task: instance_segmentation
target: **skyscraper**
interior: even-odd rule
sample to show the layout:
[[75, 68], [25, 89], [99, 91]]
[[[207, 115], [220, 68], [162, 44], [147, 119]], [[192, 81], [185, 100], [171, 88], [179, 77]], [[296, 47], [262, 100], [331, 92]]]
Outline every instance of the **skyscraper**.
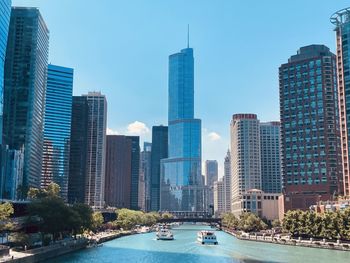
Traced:
[[143, 150], [141, 153], [141, 164], [139, 184], [139, 206], [142, 210], [149, 211], [150, 209], [150, 195], [151, 173], [151, 159], [152, 143], [146, 142], [144, 142], [144, 145]]
[[151, 159], [151, 163], [150, 198], [151, 196], [150, 209], [152, 211], [160, 211], [160, 188], [161, 160], [168, 157], [168, 126], [152, 126], [152, 146]]
[[290, 57], [288, 63], [280, 65], [279, 72], [281, 129], [283, 186], [285, 211], [291, 209], [305, 209], [321, 200], [331, 200], [339, 191], [341, 183], [341, 158], [338, 113], [337, 108], [338, 102], [336, 78], [336, 56], [330, 52], [329, 48], [323, 45], [311, 45], [300, 48], [297, 54]]
[[88, 148], [88, 122], [89, 110], [88, 101], [86, 96], [73, 96], [72, 105], [71, 133], [70, 138], [70, 148], [69, 169], [68, 192], [68, 203], [85, 203], [85, 194], [86, 180]]
[[168, 138], [169, 154], [167, 159], [163, 159], [161, 163], [161, 210], [176, 211], [204, 211], [203, 196], [203, 190], [201, 170], [201, 119], [194, 119], [194, 66], [193, 49], [188, 47], [180, 52], [172, 55], [169, 58], [168, 122], [169, 135]]
[[[0, 15], [1, 13], [0, 20], [0, 146], [2, 143], [2, 129], [3, 113], [3, 109], [4, 81], [4, 73], [5, 59], [7, 43], [8, 36], [11, 11], [11, 0], [5, 0], [0, 2]], [[1, 185], [1, 180], [0, 182], [0, 187]]]
[[350, 7], [337, 12], [331, 17], [331, 21], [336, 27], [337, 55], [336, 53], [337, 65], [338, 94], [340, 121], [341, 143], [341, 147], [343, 170], [343, 192], [345, 196], [350, 197], [350, 166], [349, 162], [350, 154], [349, 150], [350, 140], [350, 132], [348, 128], [350, 125], [350, 117], [349, 113], [350, 109], [350, 102], [349, 98], [350, 92], [350, 78], [349, 74], [350, 66], [350, 53], [349, 55], [350, 47]]
[[281, 178], [281, 165], [280, 142], [280, 122], [268, 122], [266, 123], [260, 123], [260, 141], [261, 163], [261, 168], [262, 190], [266, 193], [281, 193], [281, 185], [282, 187]]
[[218, 181], [218, 164], [216, 160], [206, 160], [205, 164], [206, 172], [205, 177], [205, 181], [206, 185], [211, 186], [213, 186], [215, 181]]
[[82, 95], [87, 98], [88, 104], [88, 126], [87, 163], [86, 180], [85, 191], [85, 203], [91, 206], [98, 207], [102, 207], [104, 203], [105, 177], [105, 166], [106, 144], [106, 132], [107, 110], [107, 102], [105, 96], [98, 92], [90, 92], [86, 95]]
[[40, 178], [42, 165], [43, 131], [45, 102], [49, 37], [49, 32], [43, 19], [38, 9], [34, 8], [13, 7], [11, 14], [10, 25], [5, 64], [4, 101], [3, 140], [3, 144], [8, 145], [10, 150], [19, 150], [24, 149], [23, 190], [28, 187], [40, 187]]
[[73, 75], [73, 69], [49, 64], [48, 70], [45, 113], [44, 132], [44, 139], [43, 158], [41, 180], [41, 187], [45, 188], [52, 182], [56, 182], [60, 187], [61, 191], [61, 195], [66, 201], [68, 198], [68, 185], [69, 163], [69, 153], [71, 126]]
[[140, 140], [139, 136], [128, 136], [128, 137], [131, 141], [131, 171], [131, 193], [130, 208], [134, 210], [138, 210], [139, 209], [138, 200], [139, 202], [139, 197], [138, 193], [139, 187], [140, 166]]
[[231, 182], [232, 192], [232, 212], [237, 216], [247, 209], [250, 209], [244, 205], [243, 196], [246, 191], [253, 189], [261, 189], [261, 174], [260, 151], [260, 130], [259, 121], [255, 114], [234, 114], [231, 123], [231, 164], [232, 178]]
[[131, 166], [132, 154], [132, 143], [131, 139], [127, 136], [119, 135], [107, 135], [106, 165], [105, 201], [107, 205], [118, 208], [131, 208], [131, 174], [132, 170]]
[[229, 150], [228, 150], [224, 160], [224, 175], [223, 179], [225, 195], [224, 198], [224, 211], [226, 212], [230, 212], [231, 210], [231, 201], [232, 197], [231, 192], [231, 179], [232, 181], [231, 172], [231, 154]]
[[225, 212], [225, 189], [224, 182], [221, 180], [217, 181], [216, 180], [213, 184], [213, 197], [214, 213], [216, 216], [220, 216], [221, 214]]

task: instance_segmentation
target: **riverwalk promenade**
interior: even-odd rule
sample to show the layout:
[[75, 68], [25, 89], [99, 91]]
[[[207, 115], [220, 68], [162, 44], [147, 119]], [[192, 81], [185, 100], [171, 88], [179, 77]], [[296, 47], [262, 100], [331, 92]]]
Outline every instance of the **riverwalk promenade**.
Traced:
[[243, 240], [268, 243], [284, 245], [306, 247], [311, 248], [326, 249], [346, 251], [350, 251], [350, 242], [341, 242], [339, 239], [335, 242], [325, 240], [327, 239], [317, 240], [313, 238], [305, 239], [300, 238], [294, 239], [289, 236], [275, 235], [271, 235], [252, 233], [243, 233], [232, 231], [227, 230], [229, 229], [221, 229], [225, 232], [232, 235], [238, 239]]
[[76, 239], [71, 239], [58, 241], [51, 245], [47, 246], [24, 251], [19, 251], [12, 249], [10, 249], [9, 255], [0, 257], [0, 262], [22, 263], [26, 263], [47, 262], [47, 260], [53, 258], [86, 248], [91, 244], [98, 244], [112, 240], [120, 237], [125, 236], [132, 234], [132, 231], [120, 231], [116, 232], [102, 232], [92, 235], [87, 238], [84, 237]]

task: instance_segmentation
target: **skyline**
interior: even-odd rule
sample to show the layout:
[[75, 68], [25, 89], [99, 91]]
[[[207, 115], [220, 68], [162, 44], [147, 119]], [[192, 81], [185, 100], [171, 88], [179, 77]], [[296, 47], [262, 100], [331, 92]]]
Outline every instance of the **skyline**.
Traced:
[[[223, 162], [229, 143], [229, 124], [233, 113], [256, 113], [261, 121], [279, 121], [278, 76], [278, 67], [302, 46], [313, 44], [326, 44], [334, 53], [335, 49], [334, 27], [329, 21], [330, 16], [335, 12], [349, 5], [346, 1], [329, 2], [312, 0], [307, 2], [299, 0], [292, 3], [281, 3], [273, 0], [265, 3], [222, 1], [220, 5], [214, 5], [207, 1], [178, 1], [165, 4], [158, 0], [151, 5], [136, 1], [125, 3], [105, 0], [106, 5], [97, 6], [91, 1], [73, 1], [13, 0], [13, 6], [38, 6], [50, 30], [50, 49], [49, 62], [66, 67], [75, 68], [74, 95], [81, 95], [93, 90], [100, 91], [106, 95], [109, 107], [108, 116], [108, 127], [120, 134], [141, 135], [142, 140], [151, 141], [151, 126], [167, 123], [167, 88], [168, 74], [167, 61], [169, 55], [187, 46], [187, 23], [191, 26], [190, 46], [195, 49], [195, 116], [203, 120], [203, 154], [202, 163], [209, 159], [217, 159], [219, 166], [219, 178], [223, 173]], [[84, 5], [84, 12], [78, 11]], [[97, 19], [90, 19], [92, 14]], [[137, 106], [130, 107], [130, 102]], [[240, 52], [243, 48], [248, 52]], [[61, 20], [64, 12], [65, 19]], [[249, 10], [249, 17], [245, 14]], [[186, 4], [186, 9], [181, 8]]]

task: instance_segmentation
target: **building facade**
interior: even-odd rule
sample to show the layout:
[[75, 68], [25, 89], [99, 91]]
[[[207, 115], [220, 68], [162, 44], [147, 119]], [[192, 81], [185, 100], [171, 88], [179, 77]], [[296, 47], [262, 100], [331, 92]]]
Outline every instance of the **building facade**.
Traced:
[[231, 170], [232, 178], [231, 185], [232, 196], [231, 211], [238, 217], [244, 210], [244, 205], [243, 194], [250, 189], [261, 189], [261, 171], [260, 148], [260, 126], [256, 114], [234, 114], [231, 123]]
[[279, 71], [280, 101], [282, 160], [283, 191], [285, 202], [284, 210], [297, 209], [305, 210], [320, 200], [332, 200], [334, 196], [340, 193], [342, 173], [340, 139], [338, 109], [338, 102], [336, 74], [336, 56], [330, 52], [329, 48], [323, 45], [311, 45], [300, 48], [297, 54], [290, 57], [287, 63], [280, 66]]
[[169, 56], [169, 63], [168, 118], [168, 129], [169, 133], [168, 140], [168, 158], [161, 161], [161, 192], [160, 209], [164, 211], [204, 211], [202, 175], [201, 170], [201, 120], [194, 118], [194, 61], [192, 48], [187, 48], [178, 53]]
[[112, 207], [121, 208], [131, 208], [131, 179], [132, 170], [131, 166], [132, 160], [132, 143], [131, 139], [126, 136], [120, 135], [107, 135], [106, 165], [105, 194], [105, 200], [107, 205]]
[[337, 51], [336, 55], [337, 67], [337, 79], [339, 108], [340, 122], [341, 143], [343, 182], [343, 192], [345, 196], [350, 197], [350, 171], [349, 162], [350, 154], [349, 149], [350, 141], [350, 114], [347, 113], [350, 111], [350, 101], [349, 97], [350, 93], [350, 53], [350, 7], [337, 12], [331, 17], [331, 21], [335, 26]]
[[85, 203], [85, 190], [87, 177], [86, 176], [87, 169], [88, 135], [88, 124], [89, 108], [88, 101], [86, 96], [73, 96], [72, 103], [71, 131], [70, 138], [70, 150], [69, 167], [68, 190], [68, 203]]
[[2, 132], [3, 110], [3, 105], [4, 85], [4, 80], [5, 60], [7, 43], [9, 30], [9, 26], [11, 13], [11, 0], [5, 0], [0, 2], [0, 15], [1, 13], [0, 20], [0, 146], [2, 143]]
[[260, 123], [260, 140], [261, 162], [261, 170], [262, 190], [266, 193], [282, 193], [281, 171], [280, 136], [280, 122], [268, 122], [266, 123]]
[[107, 102], [105, 96], [98, 92], [90, 92], [86, 95], [82, 95], [87, 98], [88, 104], [88, 126], [87, 163], [85, 193], [85, 203], [94, 207], [103, 207], [104, 203], [105, 177], [105, 166], [106, 144], [106, 132], [107, 110]]
[[231, 189], [231, 154], [229, 150], [228, 151], [224, 160], [224, 175], [223, 179], [225, 195], [224, 196], [224, 211], [226, 212], [230, 212], [231, 210], [231, 202], [232, 198]]
[[131, 141], [131, 147], [132, 145], [131, 151], [132, 155], [131, 156], [131, 201], [130, 208], [134, 210], [136, 210], [140, 209], [139, 204], [139, 191], [138, 193], [139, 187], [140, 165], [140, 137], [138, 136], [128, 136], [128, 137]]
[[140, 161], [140, 168], [139, 189], [139, 203], [138, 205], [142, 211], [149, 211], [150, 207], [150, 192], [151, 162], [151, 158], [152, 144], [148, 142], [144, 142], [144, 146], [140, 156], [141, 160]]
[[221, 180], [217, 181], [216, 180], [213, 184], [213, 196], [214, 214], [215, 216], [219, 216], [223, 213], [225, 212], [225, 186], [223, 181]]
[[150, 190], [150, 211], [160, 211], [160, 182], [161, 160], [168, 157], [168, 126], [152, 126], [152, 142], [151, 163], [151, 167]]
[[41, 181], [41, 187], [45, 188], [52, 182], [57, 183], [60, 187], [61, 192], [60, 193], [64, 200], [68, 200], [68, 182], [69, 170], [71, 122], [72, 110], [73, 71], [73, 69], [49, 64], [48, 69], [46, 99], [44, 127], [44, 142]]
[[9, 150], [19, 150], [24, 149], [23, 188], [23, 195], [29, 187], [40, 188], [40, 181], [42, 164], [43, 132], [46, 86], [48, 59], [49, 37], [49, 32], [43, 19], [38, 9], [36, 8], [12, 7], [5, 64], [4, 87], [3, 141], [2, 143], [9, 146]]
[[218, 181], [218, 162], [215, 160], [206, 160], [205, 165], [205, 169], [206, 173], [205, 174], [205, 184], [209, 186], [213, 186], [215, 181]]

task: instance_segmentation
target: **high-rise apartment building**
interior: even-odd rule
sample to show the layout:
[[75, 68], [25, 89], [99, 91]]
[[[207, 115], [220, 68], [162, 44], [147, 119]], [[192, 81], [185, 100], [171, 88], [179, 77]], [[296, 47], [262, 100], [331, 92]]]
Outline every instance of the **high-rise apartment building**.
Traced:
[[260, 126], [256, 114], [234, 114], [231, 123], [231, 166], [232, 176], [231, 184], [232, 196], [231, 211], [237, 216], [239, 215], [248, 208], [244, 206], [243, 195], [246, 191], [253, 189], [261, 189], [261, 170], [260, 147]]
[[169, 61], [168, 120], [168, 132], [169, 130], [168, 142], [169, 150], [167, 159], [163, 159], [161, 163], [161, 192], [160, 209], [170, 211], [204, 211], [202, 175], [201, 170], [201, 119], [194, 119], [194, 66], [193, 49], [188, 47], [169, 57]]
[[308, 209], [312, 205], [322, 200], [331, 200], [341, 190], [341, 159], [339, 123], [337, 106], [338, 102], [336, 76], [336, 57], [325, 45], [311, 45], [300, 48], [296, 55], [291, 56], [286, 64], [282, 64], [279, 69], [280, 103], [282, 158], [282, 167], [284, 202], [285, 210], [293, 209]]
[[261, 166], [261, 170], [262, 190], [266, 193], [281, 193], [281, 185], [282, 187], [281, 178], [281, 165], [280, 142], [280, 122], [268, 122], [266, 123], [260, 123], [260, 138]]
[[168, 157], [168, 126], [152, 126], [152, 142], [151, 163], [151, 167], [150, 190], [150, 211], [160, 211], [160, 186], [161, 164], [161, 160]]
[[105, 177], [105, 166], [106, 144], [106, 132], [107, 110], [107, 102], [105, 96], [98, 92], [90, 92], [86, 95], [82, 95], [87, 98], [88, 104], [88, 126], [87, 161], [85, 192], [85, 203], [91, 206], [98, 207], [103, 207], [104, 203]]
[[223, 179], [225, 195], [224, 196], [224, 211], [226, 212], [230, 212], [231, 210], [231, 202], [232, 198], [231, 191], [231, 154], [229, 150], [228, 151], [224, 160], [224, 175]]
[[335, 13], [331, 18], [331, 22], [336, 26], [335, 30], [336, 34], [337, 50], [336, 56], [337, 66], [337, 74], [338, 94], [340, 122], [341, 144], [343, 181], [343, 187], [342, 191], [346, 197], [350, 197], [350, 165], [349, 161], [350, 155], [349, 149], [350, 141], [350, 131], [348, 127], [350, 126], [350, 101], [349, 97], [350, 93], [350, 21], [350, 8], [346, 8]]
[[69, 164], [69, 154], [71, 126], [72, 106], [73, 73], [73, 69], [49, 64], [48, 69], [46, 99], [44, 129], [44, 142], [41, 181], [41, 187], [46, 188], [52, 181], [60, 185], [61, 195], [64, 200], [68, 200], [68, 186]]
[[73, 96], [72, 103], [71, 131], [70, 138], [70, 148], [69, 169], [68, 192], [68, 203], [85, 203], [85, 190], [87, 177], [86, 176], [87, 169], [88, 131], [88, 122], [89, 110], [88, 101], [86, 96]]
[[118, 135], [107, 135], [106, 165], [105, 194], [105, 200], [107, 205], [112, 207], [121, 208], [131, 208], [131, 194], [132, 154], [132, 140], [128, 136]]
[[8, 145], [10, 150], [19, 150], [24, 149], [23, 185], [23, 193], [29, 187], [40, 187], [40, 181], [42, 165], [43, 135], [44, 116], [47, 74], [49, 39], [49, 32], [43, 19], [38, 9], [36, 8], [12, 7], [7, 47], [5, 64], [4, 87], [3, 145]]

